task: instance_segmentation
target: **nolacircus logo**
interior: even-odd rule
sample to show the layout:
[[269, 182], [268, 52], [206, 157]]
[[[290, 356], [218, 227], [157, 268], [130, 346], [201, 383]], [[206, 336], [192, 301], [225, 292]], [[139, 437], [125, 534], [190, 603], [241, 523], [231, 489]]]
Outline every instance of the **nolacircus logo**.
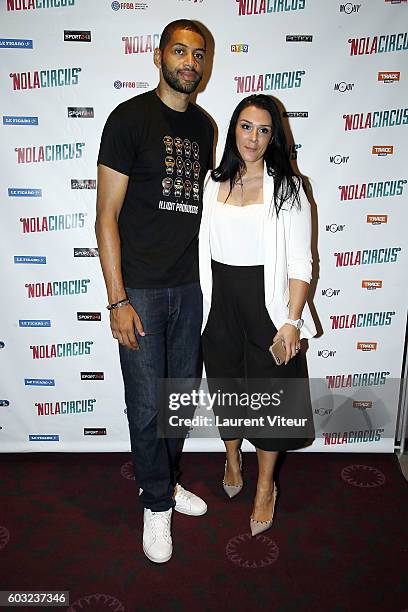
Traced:
[[288, 89], [301, 87], [302, 83], [302, 79], [306, 72], [305, 70], [299, 70], [295, 71], [288, 71], [273, 73], [267, 73], [254, 75], [235, 76], [234, 79], [236, 82], [236, 93], [242, 93]]
[[330, 315], [331, 323], [331, 330], [346, 329], [351, 329], [363, 327], [367, 327], [386, 326], [391, 325], [393, 320], [392, 317], [395, 316], [395, 311], [381, 311], [377, 312], [371, 312], [350, 314], [334, 315]]
[[94, 118], [94, 108], [92, 107], [68, 107], [67, 109], [69, 119], [70, 118]]
[[74, 248], [74, 257], [99, 257], [99, 252], [98, 248]]
[[87, 189], [92, 190], [96, 189], [96, 180], [94, 179], [71, 179], [71, 189]]
[[266, 14], [268, 13], [287, 12], [305, 9], [306, 0], [235, 0], [239, 3], [238, 10], [238, 16]]
[[30, 188], [19, 188], [13, 187], [15, 188], [8, 188], [8, 196], [11, 197], [42, 197], [42, 189]]
[[371, 429], [355, 431], [331, 432], [322, 434], [324, 441], [324, 445], [348, 444], [352, 443], [373, 442], [377, 442], [381, 440], [381, 436], [384, 432], [384, 429]]
[[374, 290], [383, 288], [382, 287], [382, 280], [362, 280], [362, 288], [369, 290]]
[[37, 126], [39, 122], [38, 116], [3, 116], [3, 125], [33, 125]]
[[346, 201], [373, 198], [401, 196], [407, 183], [407, 179], [397, 179], [399, 180], [394, 180], [344, 185], [339, 185], [338, 187], [340, 191], [340, 201]]
[[332, 375], [326, 375], [327, 387], [330, 389], [351, 388], [356, 387], [377, 386], [386, 384], [387, 380], [387, 376], [391, 373], [387, 371], [376, 371], [374, 372], [353, 373]]
[[75, 5], [75, 0], [48, 0], [44, 1], [32, 0], [7, 0], [7, 11], [33, 10], [40, 9], [61, 8], [66, 7], [70, 7]]
[[389, 127], [408, 124], [408, 108], [401, 108], [399, 109], [394, 109], [364, 113], [348, 114], [344, 114], [343, 118], [345, 122], [344, 127], [345, 131], [376, 128]]
[[390, 145], [388, 146], [382, 145], [384, 146], [377, 145], [378, 146], [373, 145], [375, 146], [372, 146], [372, 153], [373, 155], [382, 156], [392, 155], [394, 152], [394, 147]]
[[249, 45], [247, 44], [242, 43], [238, 44], [231, 44], [230, 51], [234, 53], [239, 53], [241, 52], [248, 53], [249, 49]]
[[80, 399], [78, 400], [74, 400], [50, 402], [37, 402], [34, 404], [37, 409], [37, 416], [52, 416], [64, 414], [64, 415], [89, 413], [94, 411], [96, 399]]
[[40, 217], [20, 217], [21, 228], [23, 233], [36, 233], [82, 229], [85, 224], [85, 220], [87, 213], [79, 212], [74, 213], [68, 213], [57, 215], [52, 215]]
[[29, 49], [33, 49], [33, 39], [16, 39], [4, 38], [0, 38], [0, 48], [10, 48]]
[[354, 251], [338, 252], [332, 253], [336, 259], [335, 267], [341, 267], [363, 265], [378, 264], [395, 263], [401, 250], [401, 247], [386, 247], [388, 248], [368, 249]]
[[143, 34], [132, 36], [122, 36], [122, 41], [124, 44], [124, 54], [152, 53], [154, 49], [159, 46], [159, 42], [160, 36], [157, 32], [153, 34]]
[[388, 215], [383, 214], [383, 215], [376, 214], [376, 215], [372, 214], [368, 214], [370, 215], [367, 215], [366, 222], [372, 225], [377, 225], [386, 224], [388, 221]]
[[354, 400], [352, 405], [355, 408], [363, 409], [372, 408], [373, 404], [374, 403], [370, 400]]
[[84, 435], [107, 435], [107, 431], [106, 428], [84, 428]]
[[36, 256], [32, 255], [28, 256], [18, 255], [20, 256], [14, 256], [14, 263], [17, 264], [46, 264], [46, 257], [44, 256]]
[[55, 379], [41, 379], [29, 378], [25, 378], [24, 381], [25, 386], [40, 386], [44, 387], [55, 386]]
[[28, 298], [35, 298], [57, 296], [75, 295], [87, 293], [91, 279], [75, 279], [73, 280], [51, 281], [32, 283], [26, 283], [25, 286], [27, 288]]
[[91, 354], [91, 352], [93, 341], [75, 341], [63, 343], [40, 345], [30, 345], [30, 349], [32, 352], [32, 359], [49, 359], [56, 358], [77, 357]]
[[43, 320], [29, 319], [30, 320], [20, 319], [19, 322], [19, 327], [24, 328], [30, 327], [37, 328], [45, 328], [43, 327], [50, 328], [51, 326], [51, 320], [47, 319]]
[[77, 312], [77, 320], [80, 321], [101, 321], [101, 313], [99, 312]]
[[357, 347], [356, 345], [357, 350], [368, 351], [373, 351], [377, 350], [377, 342], [357, 342]]
[[15, 151], [17, 154], [17, 163], [22, 164], [59, 161], [64, 161], [81, 158], [83, 154], [83, 147], [85, 147], [85, 143], [81, 142], [77, 142], [73, 143], [53, 144], [26, 147], [16, 147]]
[[80, 379], [83, 380], [104, 380], [104, 372], [81, 372], [80, 375]]
[[371, 37], [351, 38], [347, 40], [350, 45], [350, 56], [365, 55], [369, 55], [378, 53], [382, 53], [400, 51], [404, 51], [408, 49], [408, 32], [404, 32], [396, 34], [376, 35]]
[[78, 30], [64, 30], [64, 41], [75, 42], [91, 42], [91, 31], [86, 30], [82, 31]]
[[391, 83], [398, 82], [400, 79], [400, 72], [398, 71], [389, 72], [379, 71], [378, 74], [377, 80], [384, 83]]
[[68, 67], [66, 68], [46, 69], [27, 72], [14, 72], [9, 74], [12, 81], [13, 90], [23, 90], [40, 88], [61, 87], [77, 85], [79, 81], [79, 75], [82, 69], [81, 67]]

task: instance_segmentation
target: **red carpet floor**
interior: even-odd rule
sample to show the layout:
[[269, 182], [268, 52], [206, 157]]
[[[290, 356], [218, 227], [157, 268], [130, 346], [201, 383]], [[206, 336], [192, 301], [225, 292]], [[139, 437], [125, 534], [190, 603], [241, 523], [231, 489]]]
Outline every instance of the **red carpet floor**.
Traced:
[[196, 518], [173, 513], [173, 558], [168, 564], [157, 565], [148, 561], [141, 550], [142, 520], [129, 454], [57, 454], [0, 454], [0, 590], [70, 590], [70, 608], [30, 608], [96, 612], [213, 610], [328, 611], [332, 612], [365, 611], [408, 612], [408, 486], [393, 455], [363, 454], [288, 454], [282, 463], [278, 478], [280, 493], [272, 529], [252, 539], [249, 534], [249, 518], [256, 477], [256, 455], [245, 453], [244, 490], [234, 500], [228, 500], [221, 488], [224, 458], [221, 454], [185, 453], [183, 459], [183, 484], [202, 496], [210, 506], [207, 515]]

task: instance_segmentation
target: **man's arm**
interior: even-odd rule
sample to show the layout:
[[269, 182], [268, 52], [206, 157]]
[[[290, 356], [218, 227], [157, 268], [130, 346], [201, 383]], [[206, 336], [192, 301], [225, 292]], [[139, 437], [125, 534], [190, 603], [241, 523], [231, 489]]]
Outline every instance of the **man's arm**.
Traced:
[[[99, 256], [107, 290], [109, 303], [115, 303], [126, 298], [126, 294], [121, 269], [121, 257], [120, 238], [118, 226], [118, 220], [127, 189], [129, 177], [106, 166], [99, 164], [98, 169], [98, 183], [95, 228], [99, 252]], [[110, 311], [110, 322], [113, 337], [126, 347], [133, 349], [139, 348], [135, 334], [135, 327], [140, 335], [145, 335], [139, 316], [130, 304]]]

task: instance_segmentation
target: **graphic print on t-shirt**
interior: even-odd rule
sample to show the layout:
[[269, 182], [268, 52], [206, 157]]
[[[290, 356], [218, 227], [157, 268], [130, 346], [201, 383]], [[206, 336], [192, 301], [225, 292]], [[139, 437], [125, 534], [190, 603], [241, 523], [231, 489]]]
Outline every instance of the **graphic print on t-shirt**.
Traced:
[[199, 210], [198, 203], [200, 199], [200, 191], [199, 180], [201, 167], [199, 159], [200, 155], [200, 151], [199, 144], [195, 141], [191, 142], [188, 138], [182, 138], [178, 136], [173, 138], [169, 135], [165, 135], [163, 139], [163, 164], [166, 175], [162, 180], [162, 192], [165, 197], [173, 198], [173, 200], [159, 200], [159, 209], [163, 209], [171, 211], [194, 214], [198, 214]]

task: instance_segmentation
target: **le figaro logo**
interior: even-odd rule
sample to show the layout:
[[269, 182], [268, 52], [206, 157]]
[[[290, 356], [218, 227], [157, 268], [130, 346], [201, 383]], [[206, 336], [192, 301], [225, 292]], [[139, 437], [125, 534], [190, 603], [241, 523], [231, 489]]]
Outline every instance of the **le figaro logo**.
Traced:
[[351, 329], [366, 327], [388, 326], [392, 324], [395, 311], [380, 311], [376, 312], [370, 312], [335, 315], [330, 316], [332, 330]]
[[52, 281], [30, 283], [26, 283], [25, 286], [27, 290], [27, 294], [28, 298], [37, 298], [58, 296], [77, 295], [87, 293], [90, 285], [90, 279], [76, 279], [72, 280]]
[[7, 11], [17, 11], [36, 10], [43, 9], [60, 8], [71, 7], [75, 5], [75, 0], [7, 0]]
[[79, 399], [75, 400], [67, 400], [51, 402], [35, 402], [34, 406], [37, 408], [37, 416], [73, 415], [94, 412], [96, 403], [96, 399]]
[[11, 197], [42, 197], [42, 189], [34, 188], [24, 188], [10, 187], [12, 188], [8, 188], [8, 196]]
[[401, 247], [385, 247], [387, 248], [367, 249], [354, 251], [334, 252], [333, 255], [336, 259], [335, 267], [343, 267], [365, 265], [394, 263], [396, 262], [401, 251]]
[[79, 75], [82, 69], [79, 67], [70, 67], [66, 68], [46, 69], [25, 72], [12, 72], [9, 75], [12, 80], [12, 84], [13, 90], [22, 90], [57, 87], [62, 87], [76, 85], [79, 83]]
[[62, 343], [39, 345], [30, 345], [30, 349], [32, 353], [32, 359], [36, 360], [39, 359], [51, 359], [56, 358], [77, 357], [91, 354], [91, 352], [93, 341], [82, 341], [75, 341]]
[[260, 15], [301, 10], [305, 8], [306, 0], [234, 0], [238, 5], [238, 16], [255, 15]]
[[262, 91], [268, 91], [286, 89], [299, 88], [302, 84], [302, 79], [307, 72], [304, 70], [298, 70], [294, 71], [285, 71], [281, 72], [235, 76], [234, 79], [236, 83], [236, 93], [254, 93]]
[[367, 55], [390, 52], [405, 51], [408, 49], [408, 32], [402, 32], [402, 33], [378, 35], [356, 38], [347, 39], [350, 46], [350, 56]]
[[404, 125], [408, 124], [408, 108], [401, 108], [397, 109], [394, 109], [369, 112], [365, 113], [343, 114], [344, 124], [344, 130], [349, 131], [389, 127]]
[[403, 195], [407, 183], [407, 179], [397, 179], [393, 180], [356, 184], [340, 185], [338, 187], [340, 191], [340, 201], [348, 201], [364, 199], [390, 197], [399, 196]]
[[157, 32], [153, 34], [141, 34], [130, 36], [122, 36], [122, 41], [124, 44], [124, 54], [133, 54], [152, 53], [159, 45], [160, 36]]
[[4, 38], [0, 38], [0, 48], [10, 48], [29, 49], [33, 49], [33, 39], [16, 39]]
[[16, 147], [15, 151], [17, 154], [17, 164], [23, 164], [48, 162], [63, 161], [82, 158], [83, 150], [85, 146], [85, 142], [75, 142], [73, 143], [51, 144], [22, 147]]

